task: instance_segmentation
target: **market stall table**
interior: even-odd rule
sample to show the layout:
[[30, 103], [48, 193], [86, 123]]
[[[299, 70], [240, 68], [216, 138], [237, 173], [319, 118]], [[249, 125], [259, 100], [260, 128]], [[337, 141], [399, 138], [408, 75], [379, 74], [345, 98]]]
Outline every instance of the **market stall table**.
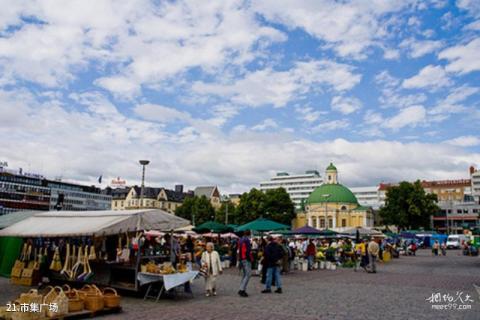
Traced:
[[[182, 285], [196, 278], [199, 273], [198, 271], [190, 271], [182, 273], [166, 274], [162, 274], [143, 272], [138, 273], [137, 278], [140, 286], [148, 285], [144, 300], [148, 298], [155, 298], [157, 302], [161, 295], [165, 290], [168, 291], [172, 289]], [[158, 294], [155, 296], [149, 296], [150, 292], [155, 285], [161, 284]]]

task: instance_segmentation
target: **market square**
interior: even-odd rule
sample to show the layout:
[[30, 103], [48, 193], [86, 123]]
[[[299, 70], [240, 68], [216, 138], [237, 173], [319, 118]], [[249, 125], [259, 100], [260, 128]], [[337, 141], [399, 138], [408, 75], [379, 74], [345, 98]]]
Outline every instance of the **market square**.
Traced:
[[0, 271], [0, 320], [150, 319], [346, 319], [480, 319], [480, 0], [67, 0], [0, 0]]

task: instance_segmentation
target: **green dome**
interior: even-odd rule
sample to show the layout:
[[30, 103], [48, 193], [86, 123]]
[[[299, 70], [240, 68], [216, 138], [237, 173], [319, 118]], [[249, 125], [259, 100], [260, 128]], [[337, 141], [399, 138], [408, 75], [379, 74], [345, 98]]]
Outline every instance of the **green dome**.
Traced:
[[[308, 198], [307, 202], [308, 204], [325, 203], [345, 203], [358, 204], [357, 198], [355, 196], [348, 188], [340, 184], [323, 184], [315, 189]], [[329, 197], [325, 197], [328, 193]]]
[[326, 170], [328, 171], [333, 170], [337, 171], [337, 168], [332, 164], [334, 163], [330, 163], [330, 164], [327, 168]]

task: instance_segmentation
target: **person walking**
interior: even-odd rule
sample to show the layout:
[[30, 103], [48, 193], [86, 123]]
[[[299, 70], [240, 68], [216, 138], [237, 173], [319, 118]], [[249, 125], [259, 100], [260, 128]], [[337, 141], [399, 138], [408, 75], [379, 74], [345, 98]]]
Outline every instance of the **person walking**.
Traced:
[[239, 266], [243, 273], [240, 286], [238, 293], [241, 297], [248, 297], [246, 290], [249, 281], [251, 277], [252, 269], [252, 265], [253, 257], [251, 251], [251, 242], [249, 238], [251, 232], [247, 230], [243, 234], [242, 238], [238, 241], [238, 254]]
[[439, 248], [439, 244], [438, 240], [435, 240], [435, 241], [432, 247], [432, 252], [434, 256], [438, 256]]
[[265, 265], [267, 268], [267, 273], [266, 286], [262, 293], [271, 293], [272, 279], [275, 275], [275, 284], [276, 288], [277, 288], [275, 292], [281, 294], [282, 292], [282, 287], [280, 271], [280, 266], [282, 258], [283, 258], [284, 252], [281, 246], [273, 237], [269, 237], [269, 242], [265, 249]]
[[446, 251], [447, 247], [446, 246], [446, 242], [442, 242], [441, 247], [441, 252], [443, 256], [446, 256], [447, 252]]
[[376, 259], [378, 258], [379, 252], [379, 246], [377, 242], [372, 238], [370, 242], [368, 244], [368, 249], [367, 247], [369, 261], [370, 263], [370, 270], [367, 272], [372, 273], [376, 273]]
[[367, 267], [369, 263], [368, 258], [365, 241], [362, 239], [360, 239], [358, 244], [355, 245], [355, 249], [357, 257], [360, 261], [359, 266], [365, 270], [367, 272], [368, 272]]
[[216, 286], [216, 280], [217, 276], [223, 272], [219, 254], [214, 249], [214, 243], [210, 242], [206, 244], [206, 251], [203, 252], [201, 260], [202, 268], [206, 269], [205, 284], [206, 296], [208, 297], [212, 295], [215, 296], [217, 295]]
[[306, 249], [306, 255], [308, 262], [308, 269], [309, 271], [313, 270], [313, 266], [314, 260], [316, 253], [316, 247], [312, 239], [310, 239]]

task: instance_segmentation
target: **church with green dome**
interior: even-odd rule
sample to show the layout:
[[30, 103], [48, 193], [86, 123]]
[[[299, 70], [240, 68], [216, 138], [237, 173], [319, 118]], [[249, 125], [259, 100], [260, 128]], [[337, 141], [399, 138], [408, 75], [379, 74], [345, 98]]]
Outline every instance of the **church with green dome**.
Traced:
[[331, 162], [326, 171], [324, 183], [312, 192], [304, 204], [304, 212], [298, 214], [295, 225], [299, 227], [306, 225], [319, 229], [337, 229], [355, 227], [373, 227], [373, 213], [371, 209], [360, 205], [355, 195], [349, 189], [338, 182], [338, 174], [337, 169]]

